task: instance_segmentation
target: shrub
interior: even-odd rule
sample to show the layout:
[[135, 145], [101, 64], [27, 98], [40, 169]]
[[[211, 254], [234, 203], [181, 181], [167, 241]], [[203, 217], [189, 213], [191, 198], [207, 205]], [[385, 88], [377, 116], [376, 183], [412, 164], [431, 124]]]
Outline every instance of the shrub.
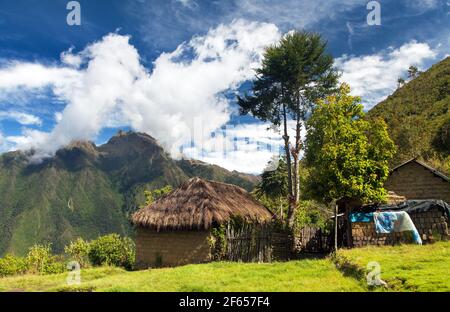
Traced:
[[135, 260], [135, 246], [132, 240], [127, 237], [122, 238], [117, 234], [112, 234], [100, 237], [90, 242], [89, 258], [92, 265], [100, 266], [101, 265], [109, 265], [123, 267], [129, 271], [133, 268]]
[[211, 231], [211, 234], [208, 241], [211, 249], [212, 260], [219, 261], [225, 258], [226, 250], [226, 236], [225, 232], [226, 230], [224, 225], [222, 225], [217, 227], [213, 227]]
[[307, 226], [311, 226], [316, 227], [323, 229], [323, 230], [327, 228], [327, 224], [329, 220], [330, 216], [330, 208], [316, 201], [312, 200], [304, 200], [299, 203], [298, 208], [296, 211], [295, 219], [296, 221], [296, 228], [301, 229]]
[[85, 268], [89, 266], [89, 259], [90, 243], [86, 241], [79, 237], [76, 241], [72, 242], [67, 246], [65, 246], [64, 250], [66, 254], [68, 254], [71, 258], [71, 260], [73, 260], [79, 263], [81, 268]]
[[67, 272], [67, 267], [63, 257], [59, 256], [52, 256], [50, 261], [45, 264], [43, 272], [40, 273], [43, 274], [59, 274], [65, 272]]
[[66, 271], [65, 266], [61, 259], [57, 257], [52, 255], [51, 250], [51, 245], [50, 244], [46, 245], [35, 245], [29, 249], [26, 259], [28, 266], [28, 272], [36, 274], [54, 274], [61, 273]]
[[6, 255], [4, 258], [0, 259], [0, 277], [3, 277], [13, 275], [23, 274], [27, 272], [28, 268], [28, 264], [26, 259], [22, 257], [16, 257], [12, 255]]

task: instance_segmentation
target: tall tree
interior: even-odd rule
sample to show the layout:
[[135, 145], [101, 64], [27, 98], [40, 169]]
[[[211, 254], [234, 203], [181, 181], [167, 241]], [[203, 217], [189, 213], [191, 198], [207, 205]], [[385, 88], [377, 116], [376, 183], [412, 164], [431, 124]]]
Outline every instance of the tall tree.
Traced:
[[[381, 118], [369, 122], [364, 116], [363, 107], [360, 103], [360, 97], [350, 96], [350, 87], [344, 83], [337, 94], [328, 97], [324, 100], [320, 100], [307, 124], [306, 152], [305, 156], [307, 164], [310, 168], [309, 193], [324, 202], [335, 202], [340, 199], [358, 199], [364, 201], [384, 201], [387, 192], [383, 187], [384, 183], [388, 176], [389, 168], [388, 163], [395, 153], [395, 145], [388, 135], [387, 126]], [[352, 246], [350, 226], [347, 226], [348, 245]], [[335, 230], [336, 232], [337, 212], [336, 208], [335, 213]], [[347, 220], [349, 211], [346, 209]]]
[[[283, 127], [283, 135], [288, 181], [288, 198], [289, 206], [287, 220], [289, 227], [294, 226], [295, 211], [298, 203], [300, 191], [299, 166], [299, 159], [302, 148], [301, 132], [303, 123], [316, 100], [334, 91], [339, 75], [333, 67], [333, 57], [326, 53], [326, 43], [319, 34], [295, 31], [285, 35], [280, 42], [267, 48], [264, 54], [262, 65], [256, 72], [256, 78], [253, 83], [252, 94], [247, 95], [243, 98], [237, 98], [243, 114], [251, 113], [256, 117], [264, 121], [271, 121], [274, 125]], [[288, 132], [288, 123], [291, 119], [295, 125], [295, 139], [292, 145]]]
[[305, 156], [306, 162], [311, 171], [309, 184], [311, 193], [317, 198], [323, 201], [328, 202], [346, 197], [351, 198], [358, 198], [364, 201], [383, 201], [386, 194], [383, 185], [389, 174], [388, 160], [395, 154], [395, 146], [388, 134], [386, 124], [380, 118], [369, 122], [365, 117], [359, 97], [350, 96], [350, 87], [344, 83], [338, 93], [318, 102], [317, 106], [307, 124], [306, 152]]

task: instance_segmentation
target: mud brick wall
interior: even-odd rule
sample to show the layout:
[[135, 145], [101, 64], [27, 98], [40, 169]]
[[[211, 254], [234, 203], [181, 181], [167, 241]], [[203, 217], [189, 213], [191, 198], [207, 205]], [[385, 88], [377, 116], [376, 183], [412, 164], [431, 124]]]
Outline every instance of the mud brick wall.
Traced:
[[[352, 234], [354, 247], [360, 247], [370, 245], [392, 245], [402, 243], [411, 243], [413, 242], [411, 233], [407, 232], [400, 233], [380, 234], [376, 233], [374, 222], [367, 223], [361, 222], [352, 223]], [[437, 209], [436, 209], [425, 212], [415, 213], [411, 213], [410, 216], [414, 223], [424, 243], [428, 243], [438, 239], [449, 239], [448, 220], [443, 211]]]
[[434, 209], [426, 212], [414, 213], [410, 213], [410, 216], [423, 240], [426, 241], [432, 241], [438, 239], [450, 239], [449, 225], [449, 221], [447, 217], [444, 213], [438, 209]]
[[412, 241], [411, 237], [406, 233], [400, 233], [380, 234], [376, 233], [375, 224], [372, 222], [368, 223], [360, 222], [352, 223], [352, 227], [353, 247], [360, 247], [370, 245], [392, 245], [402, 243], [411, 243]]
[[182, 265], [193, 263], [203, 263], [211, 260], [211, 249], [208, 241], [209, 231], [176, 231], [158, 232], [143, 228], [138, 228], [135, 240], [136, 246], [136, 266], [140, 269], [146, 269], [150, 267], [157, 267], [162, 266], [166, 267]]
[[398, 195], [406, 197], [408, 199], [438, 199], [443, 200], [448, 203], [450, 203], [450, 182], [447, 181], [435, 175], [429, 170], [414, 162], [411, 162], [399, 168], [391, 173], [385, 184], [385, 188], [389, 191], [393, 192]]

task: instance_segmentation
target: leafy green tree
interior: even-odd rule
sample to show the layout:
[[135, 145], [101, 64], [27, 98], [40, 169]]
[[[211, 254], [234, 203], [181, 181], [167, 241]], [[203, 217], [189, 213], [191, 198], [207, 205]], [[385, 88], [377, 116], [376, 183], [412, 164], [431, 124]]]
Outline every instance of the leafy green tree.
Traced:
[[399, 88], [403, 85], [405, 84], [405, 79], [401, 77], [399, 77], [397, 81], [398, 85], [398, 89]]
[[[253, 83], [252, 94], [238, 99], [242, 114], [250, 113], [254, 116], [264, 121], [269, 121], [276, 126], [282, 126], [288, 181], [288, 198], [289, 206], [287, 220], [290, 227], [294, 225], [295, 210], [299, 199], [300, 189], [300, 181], [298, 173], [299, 160], [302, 144], [300, 133], [306, 117], [316, 100], [331, 92], [337, 84], [338, 74], [333, 67], [333, 57], [326, 53], [326, 42], [317, 34], [297, 31], [285, 35], [278, 44], [272, 45], [265, 50], [261, 68], [256, 70], [256, 78]], [[292, 145], [288, 133], [288, 120], [293, 120], [295, 124], [295, 139]]]
[[261, 177], [261, 181], [256, 185], [254, 193], [258, 199], [264, 198], [266, 202], [273, 203], [277, 206], [275, 210], [279, 210], [279, 219], [283, 222], [283, 216], [284, 206], [285, 200], [288, 194], [288, 189], [287, 168], [286, 163], [283, 159], [279, 159], [277, 167], [273, 170], [266, 170], [262, 173]]
[[434, 139], [433, 138], [433, 143], [436, 149], [443, 152], [448, 154], [446, 155], [450, 155], [450, 115], [442, 124], [439, 128]]
[[154, 201], [165, 195], [169, 193], [173, 190], [172, 186], [168, 185], [167, 185], [162, 188], [149, 191], [149, 190], [144, 191], [145, 196], [146, 198], [145, 203], [141, 208], [151, 205]]
[[310, 192], [322, 201], [327, 202], [343, 198], [357, 198], [367, 201], [381, 201], [385, 200], [386, 190], [382, 187], [389, 174], [388, 160], [395, 154], [395, 146], [388, 134], [386, 124], [380, 118], [369, 122], [364, 116], [363, 107], [360, 103], [360, 98], [350, 95], [349, 85], [343, 84], [338, 93], [318, 102], [317, 106], [307, 124], [306, 152], [305, 157], [311, 173], [309, 182]]
[[416, 66], [410, 66], [408, 69], [408, 77], [412, 79], [416, 78], [420, 73], [420, 72]]

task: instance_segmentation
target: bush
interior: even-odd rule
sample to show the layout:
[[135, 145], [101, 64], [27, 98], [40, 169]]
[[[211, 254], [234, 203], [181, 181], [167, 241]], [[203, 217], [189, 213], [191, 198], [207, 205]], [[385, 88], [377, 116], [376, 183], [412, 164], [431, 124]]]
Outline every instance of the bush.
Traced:
[[72, 242], [67, 246], [65, 246], [64, 250], [66, 254], [68, 254], [71, 258], [71, 260], [78, 262], [80, 265], [80, 267], [85, 268], [89, 266], [89, 259], [90, 243], [86, 241], [79, 237], [76, 241]]
[[324, 230], [327, 228], [327, 224], [332, 214], [330, 208], [317, 202], [313, 200], [304, 200], [299, 203], [298, 208], [296, 211], [295, 219], [296, 221], [296, 228], [301, 229], [307, 226], [311, 226], [320, 228]]
[[16, 257], [12, 255], [6, 255], [4, 258], [0, 259], [0, 277], [3, 277], [13, 275], [23, 274], [27, 272], [28, 270], [28, 264], [26, 259], [22, 257]]
[[132, 240], [127, 237], [122, 238], [117, 234], [111, 234], [109, 235], [100, 237], [90, 243], [89, 257], [91, 264], [96, 266], [105, 265], [109, 265], [123, 267], [129, 271], [133, 268], [135, 260], [135, 246]]
[[226, 253], [226, 232], [225, 234], [226, 229], [224, 225], [220, 225], [222, 226], [214, 227], [212, 228], [211, 233], [208, 240], [211, 250], [211, 255], [213, 260], [218, 261], [225, 259]]
[[45, 264], [44, 269], [41, 273], [42, 274], [58, 274], [63, 273], [68, 271], [67, 266], [62, 256], [53, 256], [50, 261]]
[[26, 259], [28, 266], [28, 272], [35, 274], [57, 274], [66, 271], [65, 265], [61, 259], [57, 257], [52, 255], [51, 250], [51, 245], [49, 244], [47, 245], [35, 245], [29, 249]]

